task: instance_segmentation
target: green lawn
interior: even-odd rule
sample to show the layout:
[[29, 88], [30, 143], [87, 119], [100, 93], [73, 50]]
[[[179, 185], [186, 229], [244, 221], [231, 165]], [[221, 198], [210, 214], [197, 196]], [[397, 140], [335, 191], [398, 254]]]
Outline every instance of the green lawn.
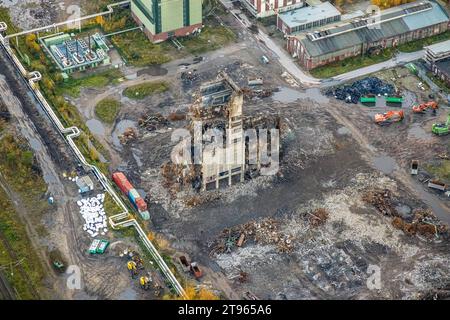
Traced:
[[121, 103], [118, 101], [114, 99], [110, 98], [108, 98], [101, 100], [95, 107], [95, 113], [98, 118], [105, 123], [110, 124], [114, 123], [115, 120], [119, 112], [121, 107]]
[[393, 54], [391, 49], [385, 49], [380, 55], [351, 57], [341, 61], [334, 62], [330, 64], [316, 68], [310, 71], [311, 75], [317, 78], [329, 78], [337, 75], [355, 70], [364, 67], [382, 62], [391, 59]]
[[450, 182], [450, 160], [442, 160], [442, 162], [438, 165], [426, 165], [425, 167], [427, 171], [431, 173], [435, 177], [443, 180], [447, 182]]
[[444, 41], [450, 39], [450, 30], [445, 32], [437, 35], [422, 39], [402, 44], [397, 47], [399, 51], [406, 52], [412, 52], [420, 50], [425, 46]]
[[163, 82], [150, 82], [144, 83], [126, 88], [123, 92], [123, 94], [127, 97], [131, 99], [144, 99], [144, 98], [154, 94], [164, 92], [168, 90], [169, 88], [169, 84], [165, 82], [161, 81]]
[[127, 63], [133, 66], [140, 67], [151, 65], [167, 63], [172, 59], [170, 53], [176, 53], [176, 49], [168, 42], [164, 42], [160, 44], [155, 44], [151, 43], [143, 32], [139, 30], [129, 32], [117, 35], [111, 37], [111, 41], [126, 62]]
[[179, 39], [179, 41], [185, 48], [188, 52], [195, 55], [203, 53], [209, 51], [216, 50], [223, 47], [232, 42], [236, 40], [236, 35], [228, 28], [224, 26], [220, 26], [212, 27], [207, 26], [202, 29], [202, 32], [198, 35], [193, 36]]
[[105, 71], [89, 75], [81, 78], [77, 78], [71, 77], [68, 81], [61, 84], [58, 89], [62, 94], [66, 94], [74, 98], [79, 97], [81, 88], [101, 88], [106, 86], [110, 84], [113, 84], [123, 77], [123, 75], [120, 71], [115, 69]]

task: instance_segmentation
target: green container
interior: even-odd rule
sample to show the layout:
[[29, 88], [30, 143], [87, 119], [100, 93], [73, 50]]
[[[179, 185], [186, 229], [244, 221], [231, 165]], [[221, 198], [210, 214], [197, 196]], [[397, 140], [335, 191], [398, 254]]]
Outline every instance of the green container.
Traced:
[[361, 97], [360, 100], [361, 103], [376, 103], [376, 97]]
[[92, 254], [96, 254], [97, 252], [97, 250], [101, 242], [100, 240], [96, 239], [94, 239], [89, 248], [89, 253]]
[[391, 103], [402, 103], [403, 101], [403, 97], [387, 97], [386, 100], [386, 102]]
[[106, 249], [108, 246], [109, 245], [109, 241], [105, 240], [101, 240], [99, 245], [98, 246], [96, 250], [96, 253], [101, 254], [103, 254], [106, 250]]

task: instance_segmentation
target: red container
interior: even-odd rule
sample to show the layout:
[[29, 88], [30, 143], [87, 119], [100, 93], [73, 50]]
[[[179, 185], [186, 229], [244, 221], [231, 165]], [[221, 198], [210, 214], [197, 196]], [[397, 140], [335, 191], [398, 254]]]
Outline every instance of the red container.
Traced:
[[140, 198], [137, 198], [135, 201], [138, 211], [143, 212], [143, 211], [147, 211], [148, 207], [147, 209], [147, 204], [144, 199]]
[[128, 193], [133, 187], [126, 177], [122, 172], [117, 172], [113, 174], [112, 179], [121, 190], [124, 194], [128, 195]]

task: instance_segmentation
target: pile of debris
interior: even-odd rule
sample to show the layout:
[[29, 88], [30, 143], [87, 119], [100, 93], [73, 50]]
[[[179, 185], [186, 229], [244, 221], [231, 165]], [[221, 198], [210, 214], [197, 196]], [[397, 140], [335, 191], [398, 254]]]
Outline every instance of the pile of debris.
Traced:
[[227, 228], [222, 231], [218, 238], [214, 240], [210, 247], [214, 247], [213, 248], [210, 254], [213, 255], [223, 253], [230, 253], [234, 247], [241, 247], [248, 241], [253, 241], [258, 244], [269, 245], [269, 244], [276, 245], [279, 251], [283, 253], [291, 253], [294, 247], [293, 237], [290, 235], [282, 233], [279, 229], [279, 222], [273, 218], [269, 217], [270, 218], [265, 218], [259, 221], [252, 221], [231, 228]]
[[413, 218], [411, 222], [406, 221], [400, 217], [395, 217], [392, 221], [392, 225], [396, 228], [410, 235], [420, 235], [425, 237], [429, 239], [436, 238], [448, 234], [448, 227], [444, 224], [433, 214], [431, 210], [418, 209], [414, 211]]
[[266, 98], [272, 96], [273, 92], [273, 90], [271, 89], [258, 89], [244, 88], [242, 89], [245, 98], [250, 100], [251, 99], [256, 98]]
[[399, 216], [397, 211], [394, 206], [392, 202], [392, 192], [386, 188], [382, 190], [378, 189], [376, 190], [372, 190], [367, 192], [363, 195], [362, 200], [374, 206], [378, 211], [384, 215], [388, 216], [395, 217]]
[[376, 77], [368, 77], [361, 80], [355, 82], [350, 85], [345, 85], [341, 87], [331, 89], [326, 92], [326, 95], [333, 96], [339, 100], [343, 100], [348, 103], [352, 103], [357, 104], [361, 97], [369, 94], [380, 95], [390, 95], [394, 93], [395, 89], [393, 85], [387, 83]]
[[125, 144], [124, 145], [133, 140], [136, 140], [138, 136], [136, 129], [129, 127], [130, 128], [126, 128], [122, 135], [119, 135], [118, 137], [121, 144]]
[[152, 115], [147, 114], [140, 118], [138, 124], [139, 122], [139, 126], [144, 128], [149, 131], [154, 131], [169, 125], [169, 121], [162, 115], [158, 113], [156, 114], [150, 114]]
[[171, 194], [174, 195], [180, 191], [183, 185], [192, 185], [193, 188], [197, 190], [201, 188], [201, 180], [199, 177], [198, 168], [194, 165], [186, 165], [175, 164], [171, 162], [165, 162], [161, 167], [161, 173], [164, 179], [163, 186], [170, 191]]
[[181, 80], [186, 84], [190, 84], [199, 78], [198, 74], [192, 71], [186, 71], [188, 72], [183, 72], [181, 75]]
[[312, 225], [310, 226], [317, 227], [323, 225], [327, 220], [329, 216], [329, 213], [323, 208], [319, 208], [314, 211], [310, 213], [309, 214], [309, 223]]
[[80, 209], [80, 212], [85, 222], [83, 229], [85, 231], [92, 237], [96, 237], [100, 232], [102, 236], [105, 235], [107, 231], [107, 219], [105, 211], [103, 205], [105, 197], [105, 194], [99, 194], [95, 197], [78, 200], [77, 203]]

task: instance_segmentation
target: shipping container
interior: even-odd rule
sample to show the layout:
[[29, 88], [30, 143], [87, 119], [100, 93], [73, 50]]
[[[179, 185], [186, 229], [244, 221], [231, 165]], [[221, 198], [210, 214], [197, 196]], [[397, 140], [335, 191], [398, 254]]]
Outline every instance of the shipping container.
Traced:
[[137, 198], [135, 202], [137, 208], [141, 213], [141, 211], [145, 211], [149, 208], [147, 208], [147, 203], [143, 200], [145, 199], [139, 198]]
[[136, 199], [141, 198], [140, 194], [138, 192], [134, 187], [133, 189], [129, 190], [128, 197], [131, 202], [134, 203], [136, 202]]
[[124, 194], [128, 195], [129, 192], [133, 187], [126, 177], [122, 172], [117, 172], [112, 175], [113, 180], [120, 189]]
[[142, 218], [142, 219], [147, 220], [151, 219], [150, 218], [149, 212], [147, 211], [144, 211], [140, 212], [140, 214]]
[[403, 101], [403, 97], [387, 97], [386, 100], [386, 102], [391, 103], [402, 103]]

